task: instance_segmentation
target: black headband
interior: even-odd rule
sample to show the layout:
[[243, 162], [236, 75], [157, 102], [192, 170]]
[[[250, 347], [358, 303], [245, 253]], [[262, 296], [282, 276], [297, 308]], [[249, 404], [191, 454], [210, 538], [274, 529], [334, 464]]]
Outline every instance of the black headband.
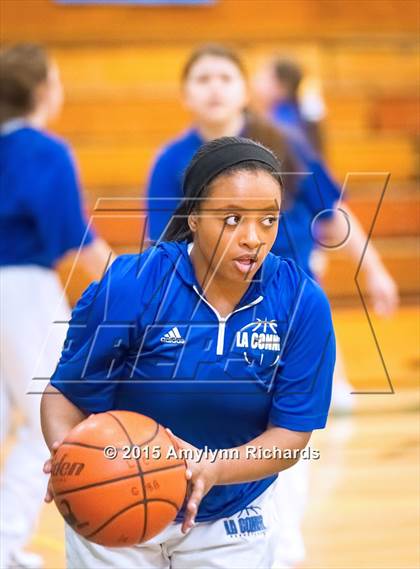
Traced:
[[280, 163], [270, 151], [250, 141], [237, 142], [237, 141], [219, 147], [201, 157], [187, 173], [184, 179], [183, 186], [183, 193], [185, 198], [194, 198], [199, 197], [204, 188], [212, 179], [225, 170], [234, 165], [250, 161], [256, 161], [266, 165], [271, 168], [273, 172], [280, 173]]

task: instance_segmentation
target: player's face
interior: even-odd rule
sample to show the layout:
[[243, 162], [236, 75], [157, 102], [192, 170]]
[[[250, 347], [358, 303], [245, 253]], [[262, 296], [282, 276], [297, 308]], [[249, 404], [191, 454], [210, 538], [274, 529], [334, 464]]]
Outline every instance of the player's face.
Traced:
[[265, 107], [270, 107], [276, 100], [277, 96], [276, 85], [273, 71], [270, 65], [266, 64], [258, 69], [252, 78], [251, 84], [253, 93], [258, 103], [262, 104]]
[[245, 80], [239, 68], [231, 60], [218, 56], [205, 55], [194, 63], [184, 83], [184, 103], [197, 122], [207, 124], [222, 124], [240, 114], [244, 109], [247, 102], [247, 92]]
[[267, 172], [261, 170], [255, 172], [241, 171], [219, 176], [212, 184], [208, 197], [204, 199], [199, 212], [189, 216], [189, 223], [194, 235], [195, 261], [201, 263], [201, 269], [218, 278], [233, 282], [242, 282], [251, 280], [261, 265], [273, 245], [277, 235], [280, 204], [280, 188], [278, 182]]
[[269, 108], [277, 102], [287, 99], [287, 92], [284, 86], [276, 79], [273, 67], [271, 64], [267, 64], [258, 69], [252, 79], [252, 90], [256, 103], [266, 109]]

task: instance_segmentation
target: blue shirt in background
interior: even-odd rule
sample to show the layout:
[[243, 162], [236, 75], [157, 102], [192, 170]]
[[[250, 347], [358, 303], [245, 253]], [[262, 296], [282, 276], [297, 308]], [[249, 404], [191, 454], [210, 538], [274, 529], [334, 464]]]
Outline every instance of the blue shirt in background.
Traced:
[[305, 123], [298, 105], [294, 100], [285, 100], [274, 105], [271, 110], [271, 117], [274, 122], [280, 126], [293, 128], [303, 132], [305, 131]]
[[85, 220], [80, 201], [79, 187], [74, 164], [67, 145], [57, 138], [28, 126], [22, 126], [17, 129], [0, 133], [0, 266], [17, 265], [38, 265], [51, 268], [68, 251], [91, 243], [94, 237]]
[[[328, 301], [319, 286], [291, 261], [269, 254], [241, 300], [231, 314], [222, 319], [207, 301], [195, 275], [185, 242], [162, 243], [138, 255], [122, 255], [112, 265], [100, 283], [91, 283], [74, 309], [62, 356], [50, 382], [85, 413], [96, 413], [114, 409], [135, 411], [149, 416], [198, 448], [222, 449], [244, 445], [265, 431], [268, 424], [296, 431], [309, 431], [325, 427], [330, 400], [335, 354], [335, 343]], [[259, 481], [214, 487], [203, 499], [197, 517], [198, 521], [212, 520], [232, 515], [247, 506], [275, 480], [275, 475]]]

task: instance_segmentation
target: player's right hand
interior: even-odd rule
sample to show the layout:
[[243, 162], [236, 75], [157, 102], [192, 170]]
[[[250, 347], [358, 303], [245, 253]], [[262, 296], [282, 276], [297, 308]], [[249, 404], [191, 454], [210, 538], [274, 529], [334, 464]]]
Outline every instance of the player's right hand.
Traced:
[[[187, 465], [186, 476], [190, 487], [187, 496], [187, 503], [185, 509], [184, 519], [181, 528], [184, 534], [191, 530], [195, 523], [195, 519], [201, 502], [204, 497], [217, 482], [218, 474], [218, 463], [202, 457], [198, 461], [193, 458], [187, 460]], [[197, 448], [173, 434], [167, 427], [166, 431], [175, 444], [180, 449], [189, 449], [193, 457], [197, 455]]]
[[[52, 445], [50, 451], [50, 458], [44, 463], [43, 470], [44, 473], [49, 475], [51, 474], [52, 465], [53, 459], [61, 443], [59, 441], [55, 441]], [[46, 493], [44, 499], [45, 503], [50, 503], [53, 499], [53, 495], [51, 477], [50, 475], [49, 477]]]

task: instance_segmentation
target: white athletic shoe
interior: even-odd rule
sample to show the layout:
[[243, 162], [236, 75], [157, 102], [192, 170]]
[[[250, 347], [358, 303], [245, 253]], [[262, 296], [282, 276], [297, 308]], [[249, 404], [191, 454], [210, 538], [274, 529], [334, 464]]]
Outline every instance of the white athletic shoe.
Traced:
[[42, 557], [36, 554], [21, 550], [13, 551], [9, 564], [8, 569], [43, 569], [44, 565], [44, 562]]

